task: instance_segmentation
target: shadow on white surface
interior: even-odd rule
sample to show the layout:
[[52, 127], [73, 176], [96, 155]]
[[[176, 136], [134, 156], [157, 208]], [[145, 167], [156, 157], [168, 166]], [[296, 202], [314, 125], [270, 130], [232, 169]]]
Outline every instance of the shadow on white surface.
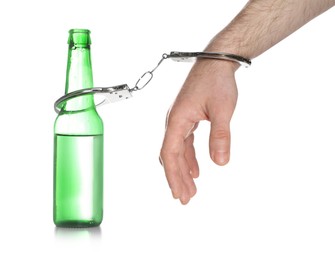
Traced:
[[65, 240], [69, 239], [80, 240], [84, 239], [84, 240], [88, 239], [89, 240], [100, 240], [101, 238], [102, 230], [101, 232], [101, 227], [83, 228], [63, 228], [55, 227], [54, 232], [55, 238], [58, 240]]

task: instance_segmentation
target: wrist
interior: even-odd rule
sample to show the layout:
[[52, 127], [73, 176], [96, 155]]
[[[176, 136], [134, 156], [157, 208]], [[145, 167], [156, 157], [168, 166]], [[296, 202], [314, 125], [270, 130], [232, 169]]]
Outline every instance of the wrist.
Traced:
[[195, 67], [200, 68], [200, 71], [206, 71], [212, 73], [210, 74], [215, 74], [219, 73], [219, 74], [227, 76], [231, 76], [234, 75], [237, 70], [240, 66], [240, 64], [236, 62], [232, 61], [225, 60], [211, 59], [202, 58], [198, 58], [196, 62]]
[[[237, 50], [238, 49], [221, 46], [223, 47], [217, 47], [214, 45], [209, 44], [205, 49], [204, 52], [215, 53], [226, 53], [228, 57], [228, 55], [232, 56], [234, 58], [231, 60], [215, 60], [222, 63], [221, 65], [227, 69], [231, 69], [234, 73], [241, 65], [248, 67], [252, 64], [251, 63], [249, 58], [245, 56], [240, 54], [241, 53]], [[241, 63], [240, 60], [244, 60]]]

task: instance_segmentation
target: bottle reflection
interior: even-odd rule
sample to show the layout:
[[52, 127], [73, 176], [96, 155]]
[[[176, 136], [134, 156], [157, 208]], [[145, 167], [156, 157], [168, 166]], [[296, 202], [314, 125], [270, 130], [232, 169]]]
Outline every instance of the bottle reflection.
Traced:
[[80, 228], [67, 228], [55, 227], [55, 237], [60, 240], [101, 240], [101, 227], [99, 226], [100, 227]]

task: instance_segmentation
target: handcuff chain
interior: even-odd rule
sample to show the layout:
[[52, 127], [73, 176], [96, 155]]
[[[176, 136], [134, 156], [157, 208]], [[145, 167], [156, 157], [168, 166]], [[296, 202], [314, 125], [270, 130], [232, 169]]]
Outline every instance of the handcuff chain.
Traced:
[[[132, 89], [128, 90], [131, 92], [141, 90], [152, 80], [154, 71], [158, 68], [163, 61], [168, 58], [168, 54], [164, 53], [162, 56], [162, 57], [156, 66], [150, 71], [145, 72], [137, 81], [135, 85]], [[145, 77], [149, 77], [148, 78], [142, 86], [139, 86], [139, 83], [142, 81], [144, 81]]]

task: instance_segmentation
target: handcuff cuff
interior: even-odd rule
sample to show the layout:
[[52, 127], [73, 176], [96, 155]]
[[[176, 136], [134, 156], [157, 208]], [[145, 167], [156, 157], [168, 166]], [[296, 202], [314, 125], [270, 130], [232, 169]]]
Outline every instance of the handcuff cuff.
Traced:
[[59, 98], [54, 104], [54, 108], [57, 114], [63, 109], [67, 101], [79, 97], [86, 95], [95, 95], [99, 94], [104, 96], [104, 100], [95, 104], [95, 107], [131, 98], [132, 96], [132, 92], [141, 90], [152, 80], [154, 71], [157, 69], [164, 60], [170, 58], [175, 61], [179, 62], [184, 61], [192, 61], [198, 58], [217, 59], [222, 60], [226, 60], [236, 62], [245, 67], [249, 67], [251, 64], [251, 60], [238, 55], [220, 52], [178, 52], [174, 51], [169, 54], [164, 53], [162, 57], [156, 66], [151, 70], [144, 73], [138, 80], [133, 88], [129, 88], [128, 84], [124, 84], [110, 87], [97, 87], [77, 90], [69, 93]]

